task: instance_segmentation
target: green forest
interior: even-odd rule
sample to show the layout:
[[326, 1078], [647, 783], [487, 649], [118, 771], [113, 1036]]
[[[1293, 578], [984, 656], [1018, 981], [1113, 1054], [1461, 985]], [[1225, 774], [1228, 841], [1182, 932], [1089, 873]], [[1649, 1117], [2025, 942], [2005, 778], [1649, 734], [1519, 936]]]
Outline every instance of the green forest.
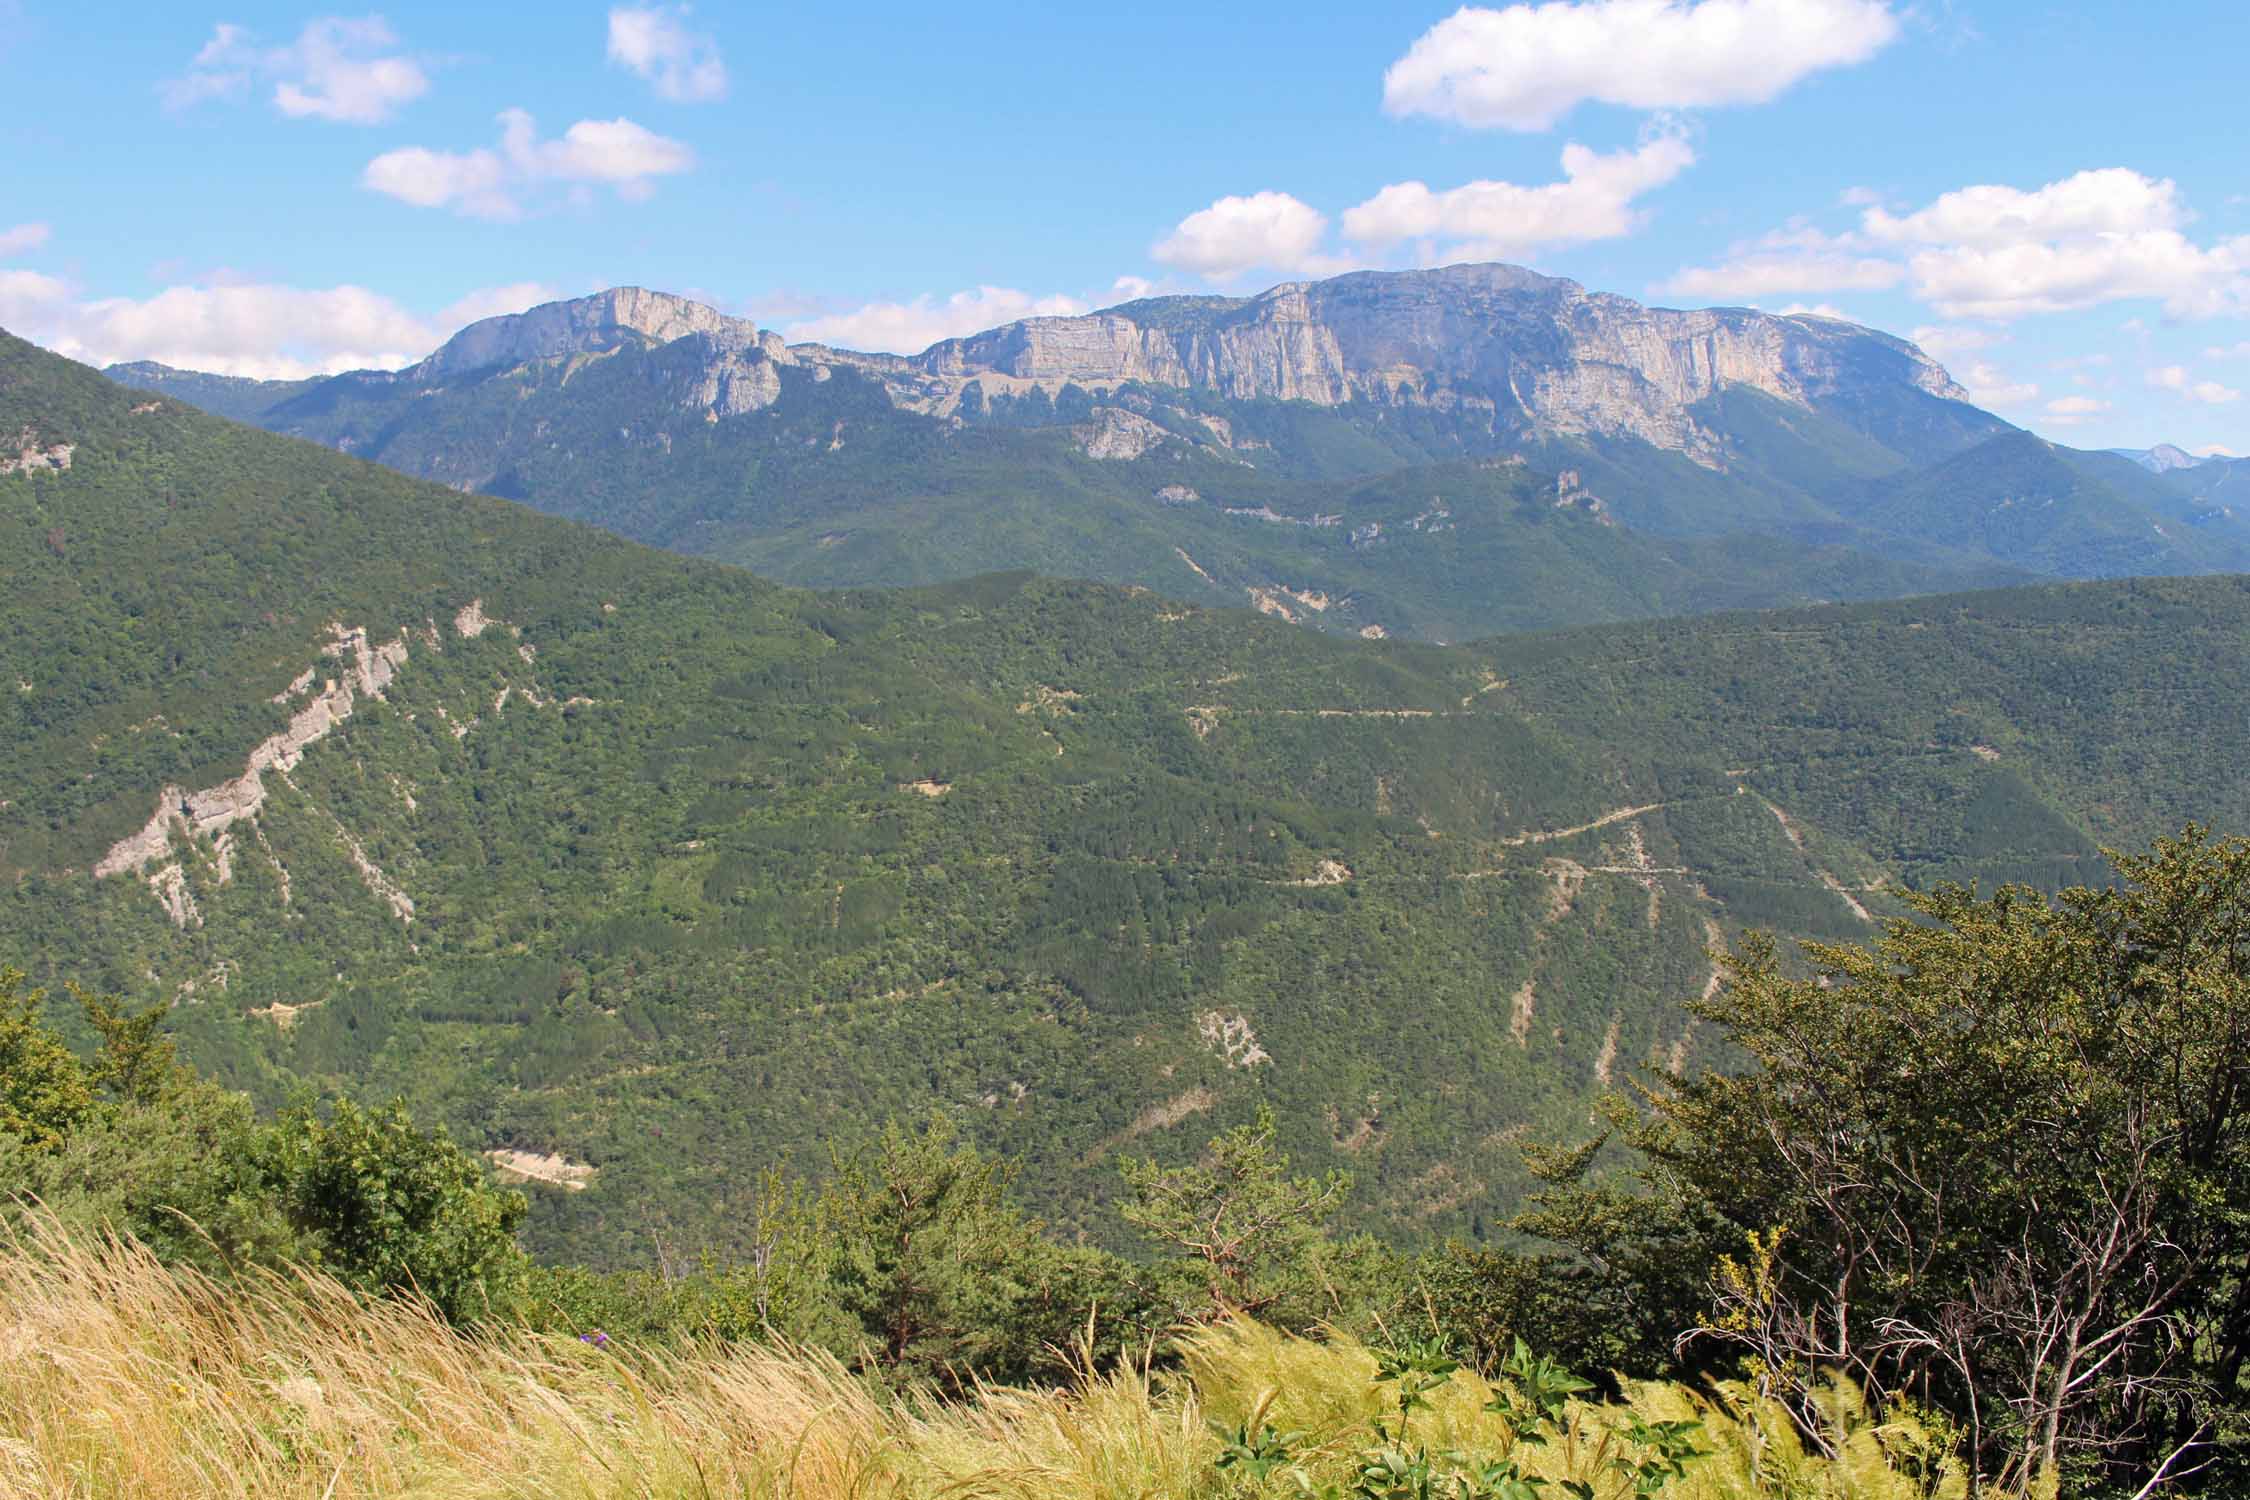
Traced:
[[[1517, 1147], [1650, 1069], [1711, 1062], [1716, 1038], [1684, 1011], [1744, 929], [1853, 941], [1942, 879], [2097, 880], [2102, 845], [2131, 846], [2193, 818], [2250, 827], [2223, 724], [2243, 714], [2246, 588], [2234, 579], [2120, 582], [1517, 636], [1461, 648], [1334, 640], [1268, 617], [1015, 573], [914, 592], [795, 592], [205, 417], [15, 343], [0, 366], [0, 415], [75, 446], [71, 468], [1, 478], [3, 657], [0, 948], [51, 991], [67, 979], [171, 1011], [195, 1065], [275, 1110], [300, 1090], [408, 1105], [475, 1148], [539, 1167], [526, 1242], [595, 1265], [745, 1249], [757, 1168], [825, 1173], [830, 1153], [936, 1107], [1019, 1164], [1025, 1201], [1091, 1243], [1119, 1244], [1110, 1156], [1129, 1148], [1175, 1162], [1269, 1107], [1290, 1153], [1358, 1180], [1344, 1218], [1400, 1247], [1497, 1233], [1531, 1184]], [[195, 834], [158, 796], [209, 812], [268, 738], [394, 646], [388, 677], [287, 766], [261, 772], [255, 814]], [[155, 822], [161, 853], [95, 878], [114, 847]]]
[[[1567, 1135], [1519, 1143], [1537, 1185], [1500, 1245], [1450, 1238], [1409, 1252], [1340, 1225], [1353, 1175], [1297, 1171], [1267, 1107], [1175, 1165], [1120, 1152], [1115, 1254], [1025, 1212], [1015, 1164], [976, 1149], [942, 1113], [919, 1127], [892, 1122], [815, 1182], [775, 1170], [756, 1175], [748, 1252], [608, 1272], [529, 1258], [516, 1242], [526, 1200], [491, 1184], [477, 1159], [403, 1109], [298, 1103], [269, 1120], [178, 1061], [161, 1006], [137, 1013], [73, 986], [70, 996], [98, 1042], [83, 1056], [43, 1022], [43, 996], [0, 973], [0, 1179], [43, 1296], [90, 1269], [73, 1235], [123, 1232], [205, 1286], [235, 1286], [288, 1329], [298, 1291], [265, 1291], [264, 1272], [309, 1265], [350, 1299], [409, 1298], [475, 1340], [569, 1339], [661, 1371], [747, 1345], [820, 1356], [891, 1400], [994, 1402], [996, 1386], [1085, 1388], [1103, 1378], [1199, 1375], [1213, 1342], [1289, 1334], [1372, 1353], [1372, 1415], [1286, 1429], [1265, 1418], [1322, 1399], [1286, 1377], [1201, 1447], [1192, 1494], [1523, 1500], [1551, 1482], [1575, 1496], [1705, 1493], [1706, 1470], [1751, 1458], [1717, 1493], [1834, 1496], [2234, 1493], [2244, 1477], [2250, 1186], [2243, 1085], [2250, 1080], [2250, 844], [2191, 829], [2112, 863], [2108, 885], [2067, 889], [1935, 887], [1869, 944], [1813, 944], [1791, 957], [1757, 934], [1688, 1012], [1724, 1035], [1730, 1067], [1657, 1073]], [[1431, 1442], [1436, 1409], [1473, 1381], [1500, 1422], [1496, 1448]], [[1647, 1404], [1652, 1381], [1710, 1394], [1588, 1431], [1587, 1400]], [[1563, 1445], [1561, 1478], [1525, 1462], [1551, 1439]]]
[[[1236, 1319], [1370, 1349], [1386, 1417], [1318, 1459], [1251, 1415], [1218, 1447], [1231, 1486], [1350, 1461], [1408, 1482], [1524, 1500], [1503, 1471], [1409, 1443], [1419, 1400], [1488, 1380], [1506, 1433], [1566, 1433], [1574, 1392], [1637, 1401], [1624, 1381], [1739, 1382], [1745, 1408], [1695, 1407], [1700, 1425], [1777, 1413], [1818, 1465], [1862, 1452], [1886, 1482], [2123, 1497], [2156, 1472], [2224, 1493], [2237, 1464], [2244, 1327], [2238, 1122], [2244, 848], [2200, 831], [2250, 826], [2234, 735], [2250, 707], [2250, 581], [2220, 577], [2071, 584], [1508, 635], [1452, 647], [1324, 634], [1277, 616], [1013, 571], [922, 589], [795, 590], [220, 420], [11, 341], [0, 347], [0, 422], [57, 459], [0, 477], [0, 1074], [0, 1170], [30, 1239], [127, 1229], [173, 1276], [312, 1266], [355, 1298], [410, 1297], [473, 1335], [788, 1347], [897, 1394], [1146, 1375]], [[1646, 1429], [1615, 1483], [1682, 1484], [1694, 1438]]]

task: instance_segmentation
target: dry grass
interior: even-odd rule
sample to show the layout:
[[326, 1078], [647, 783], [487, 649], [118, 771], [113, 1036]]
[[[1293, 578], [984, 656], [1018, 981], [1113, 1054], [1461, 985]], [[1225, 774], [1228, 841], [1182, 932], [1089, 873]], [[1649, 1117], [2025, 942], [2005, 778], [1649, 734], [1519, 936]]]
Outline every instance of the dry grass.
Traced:
[[[1371, 1360], [1355, 1346], [1310, 1343], [1247, 1325], [1211, 1330], [1194, 1340], [1184, 1377], [1130, 1370], [1087, 1378], [1071, 1391], [989, 1390], [953, 1406], [883, 1396], [822, 1356], [761, 1348], [624, 1352], [522, 1331], [469, 1341], [410, 1304], [366, 1305], [314, 1273], [228, 1288], [160, 1266], [138, 1246], [87, 1243], [35, 1225], [29, 1240], [0, 1248], [0, 1495], [183, 1500], [187, 1497], [785, 1497], [789, 1500], [962, 1496], [1171, 1500], [1249, 1493], [1218, 1473], [1206, 1416], [1235, 1420], [1269, 1399], [1277, 1423], [1314, 1430], [1313, 1477], [1339, 1478], [1355, 1424], [1371, 1411]], [[1768, 1494], [1902, 1499], [1915, 1492], [1865, 1453], [1834, 1466], [1806, 1461], [1791, 1440], [1722, 1416], [1677, 1387], [1646, 1387], [1632, 1401], [1649, 1416], [1703, 1415], [1721, 1451], [1673, 1494], [1699, 1499]], [[1474, 1450], [1496, 1440], [1479, 1383], [1459, 1378], [1430, 1415], [1430, 1436]], [[1585, 1407], [1573, 1419], [1583, 1441], [1596, 1443], [1614, 1412]], [[1560, 1449], [1541, 1457], [1557, 1473]], [[1269, 1494], [1296, 1492], [1277, 1478]]]

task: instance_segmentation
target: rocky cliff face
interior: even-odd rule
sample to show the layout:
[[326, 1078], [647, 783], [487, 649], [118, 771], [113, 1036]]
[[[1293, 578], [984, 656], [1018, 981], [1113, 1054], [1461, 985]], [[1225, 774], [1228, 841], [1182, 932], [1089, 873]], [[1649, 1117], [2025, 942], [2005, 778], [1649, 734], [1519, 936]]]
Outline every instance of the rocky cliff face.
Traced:
[[399, 374], [404, 381], [446, 380], [473, 370], [520, 365], [536, 359], [613, 349], [630, 338], [659, 345], [697, 334], [711, 335], [728, 345], [758, 347], [770, 339], [778, 352], [779, 338], [761, 334], [755, 324], [685, 298], [634, 287], [618, 287], [585, 298], [544, 304], [519, 314], [490, 318], [467, 326], [427, 359]]
[[974, 379], [1103, 390], [1129, 381], [1206, 389], [1228, 398], [1298, 400], [1331, 406], [1357, 401], [1487, 411], [1496, 422], [1545, 433], [1632, 437], [1705, 459], [1717, 452], [1717, 438], [1699, 426], [1688, 409], [1729, 386], [1746, 386], [1792, 404], [1814, 408], [1863, 384], [1898, 383], [1942, 400], [1966, 397], [1940, 366], [1906, 342], [1852, 324], [1811, 316], [1779, 317], [1738, 309], [1683, 311], [1656, 309], [1515, 267], [1491, 265], [1396, 273], [1357, 273], [1321, 282], [1282, 285], [1252, 299], [1173, 298], [1124, 306], [1084, 317], [1033, 319], [934, 346], [902, 371], [879, 371], [905, 404], [941, 407]]
[[761, 409], [779, 397], [777, 366], [847, 367], [879, 380], [899, 407], [950, 416], [972, 383], [989, 398], [1076, 385], [1098, 394], [1132, 382], [1206, 391], [1227, 399], [1431, 406], [1507, 435], [1635, 438], [1715, 465], [1724, 437], [1703, 427], [1692, 408], [1729, 387], [1746, 387], [1811, 410], [1886, 388], [1963, 402], [1966, 393], [1913, 344], [1857, 325], [1815, 316], [1775, 316], [1744, 309], [1664, 310], [1508, 265], [1472, 265], [1284, 284], [1253, 298], [1175, 297], [1134, 303], [1080, 317], [1030, 319], [938, 344], [916, 357], [866, 354], [809, 344], [785, 346], [777, 335], [684, 298], [628, 287], [476, 323], [396, 379], [414, 384], [569, 354], [606, 352], [632, 340], [657, 346], [700, 335], [707, 349], [707, 373], [693, 399], [716, 419]]

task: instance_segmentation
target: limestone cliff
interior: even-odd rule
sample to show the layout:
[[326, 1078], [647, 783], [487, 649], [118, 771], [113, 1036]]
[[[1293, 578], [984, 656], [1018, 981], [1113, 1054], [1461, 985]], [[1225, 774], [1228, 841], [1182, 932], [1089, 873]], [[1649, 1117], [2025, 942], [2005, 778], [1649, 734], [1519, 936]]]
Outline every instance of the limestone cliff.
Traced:
[[[1809, 410], [1913, 394], [1962, 402], [1966, 393], [1913, 344], [1842, 320], [1731, 309], [1685, 311], [1655, 308], [1513, 266], [1493, 264], [1390, 273], [1367, 272], [1275, 287], [1253, 298], [1175, 297], [1144, 300], [1080, 317], [1037, 317], [938, 344], [916, 356], [859, 353], [815, 344], [785, 345], [778, 335], [689, 299], [627, 286], [470, 325], [424, 361], [394, 375], [364, 374], [346, 379], [429, 388], [544, 361], [696, 340], [684, 403], [715, 421], [764, 409], [781, 398], [783, 367], [807, 366], [817, 379], [843, 368], [876, 380], [901, 409], [951, 417], [973, 384], [988, 401], [1075, 385], [1097, 395], [1134, 383], [1202, 391], [1224, 399], [1427, 407], [1504, 440], [1576, 436], [1637, 439], [1714, 466], [1723, 462], [1726, 434], [1709, 430], [1693, 409], [1728, 388], [1747, 388]], [[1119, 453], [1120, 417], [1104, 417], [1090, 441]]]
[[[1704, 459], [1717, 450], [1717, 437], [1701, 428], [1689, 408], [1729, 387], [1748, 387], [1794, 405], [1814, 407], [1874, 385], [1901, 385], [1944, 400], [1965, 401], [1965, 393], [1937, 363], [1903, 340], [1838, 320], [1733, 309], [1663, 310], [1507, 265], [1475, 265], [1395, 273], [1356, 273], [1316, 283], [1284, 284], [1251, 299], [1165, 297], [1080, 317], [1031, 319], [935, 346], [914, 360], [861, 365], [885, 380], [903, 405], [940, 406], [971, 381], [984, 381], [990, 394], [1024, 383], [1055, 389], [1070, 382], [1097, 393], [1131, 381], [1203, 389], [1231, 399], [1299, 400], [1331, 407], [1357, 401], [1482, 412], [1513, 430], [1634, 438]], [[809, 358], [850, 359], [833, 351], [800, 349]]]
[[716, 419], [762, 409], [780, 396], [779, 365], [849, 368], [879, 380], [899, 407], [949, 416], [971, 383], [991, 398], [1074, 384], [1098, 394], [1132, 382], [1204, 390], [1227, 399], [1430, 406], [1512, 435], [1626, 437], [1714, 462], [1723, 444], [1690, 410], [1728, 387], [1745, 387], [1807, 409], [1887, 386], [1960, 402], [1966, 394], [1939, 365], [1903, 339], [1817, 315], [1776, 316], [1745, 309], [1660, 309], [1504, 264], [1386, 273], [1368, 272], [1275, 287], [1253, 298], [1177, 297], [1146, 300], [1079, 317], [1032, 318], [936, 345], [915, 357], [867, 354], [810, 344], [786, 347], [777, 335], [688, 299], [627, 286], [471, 325], [397, 381], [434, 382], [554, 357], [702, 336], [707, 372], [689, 399]]
[[659, 346], [695, 334], [715, 335], [735, 346], [761, 347], [762, 338], [755, 324], [685, 298], [635, 287], [617, 287], [588, 297], [542, 304], [523, 313], [484, 319], [463, 329], [427, 358], [399, 374], [400, 381], [416, 383], [447, 380], [475, 370], [512, 367], [538, 359], [612, 349], [632, 338]]

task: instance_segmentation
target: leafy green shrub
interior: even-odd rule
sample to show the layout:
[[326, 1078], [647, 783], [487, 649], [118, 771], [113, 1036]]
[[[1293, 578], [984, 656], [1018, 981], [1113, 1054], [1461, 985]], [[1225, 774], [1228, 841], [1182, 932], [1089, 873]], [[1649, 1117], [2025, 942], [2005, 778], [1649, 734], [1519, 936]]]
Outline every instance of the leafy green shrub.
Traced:
[[309, 1258], [343, 1280], [373, 1291], [412, 1291], [427, 1298], [452, 1321], [468, 1322], [514, 1311], [524, 1292], [527, 1261], [513, 1237], [528, 1208], [522, 1193], [495, 1188], [482, 1164], [455, 1144], [443, 1126], [421, 1131], [401, 1103], [367, 1111], [343, 1099], [325, 1114], [306, 1103], [288, 1110], [259, 1136], [257, 1155], [280, 1209], [313, 1246]]

